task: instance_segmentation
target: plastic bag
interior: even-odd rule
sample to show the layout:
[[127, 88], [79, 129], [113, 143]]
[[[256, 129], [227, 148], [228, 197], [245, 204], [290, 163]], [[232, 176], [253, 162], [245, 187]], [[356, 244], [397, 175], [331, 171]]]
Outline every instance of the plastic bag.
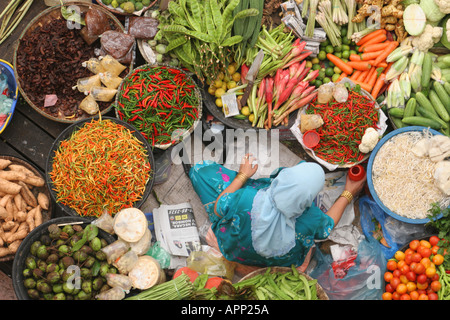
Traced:
[[99, 228], [110, 234], [114, 234], [114, 230], [113, 225], [114, 219], [106, 210], [101, 216], [93, 221], [92, 224], [96, 225]]
[[93, 115], [99, 112], [100, 109], [99, 108], [98, 104], [94, 98], [91, 94], [88, 94], [81, 102], [78, 108], [84, 111], [88, 114]]
[[126, 275], [113, 273], [107, 273], [105, 276], [107, 283], [110, 287], [119, 287], [127, 293], [131, 290], [132, 286], [132, 282], [130, 278]]
[[101, 86], [101, 80], [99, 74], [98, 74], [91, 76], [78, 79], [76, 87], [81, 93], [90, 92], [93, 87], [97, 86]]
[[142, 255], [146, 253], [147, 253], [150, 248], [152, 239], [152, 235], [150, 230], [147, 228], [144, 234], [141, 238], [141, 239], [135, 242], [130, 242], [130, 249], [135, 252], [136, 252], [137, 255]]
[[95, 58], [90, 58], [89, 60], [82, 63], [82, 66], [87, 68], [90, 71], [95, 74], [98, 74], [102, 72], [105, 72], [105, 68], [104, 63], [101, 63], [99, 59]]
[[91, 7], [88, 11], [85, 16], [85, 21], [87, 30], [89, 35], [92, 36], [98, 36], [102, 34], [106, 31], [111, 30], [111, 28], [108, 20], [109, 20], [107, 14], [93, 7]]
[[315, 252], [311, 263], [315, 264], [315, 267], [307, 274], [317, 280], [327, 294], [330, 300], [380, 300], [384, 289], [384, 283], [383, 276], [387, 260], [385, 259], [378, 242], [372, 238], [366, 238], [360, 242], [357, 251], [357, 256], [354, 260], [354, 265], [349, 267], [346, 271], [346, 275], [342, 277], [336, 276], [332, 266], [333, 262], [331, 255], [326, 255], [318, 249]]
[[152, 257], [160, 263], [161, 268], [165, 269], [169, 267], [171, 258], [169, 253], [164, 249], [161, 247], [160, 242], [155, 242], [149, 249], [146, 254], [147, 255]]
[[100, 40], [101, 46], [101, 52], [111, 56], [119, 61], [127, 64], [132, 62], [132, 51], [135, 44], [135, 40], [134, 36], [122, 32], [109, 30], [103, 33]]
[[363, 196], [359, 200], [360, 221], [362, 230], [365, 236], [368, 237], [374, 238], [374, 232], [378, 227], [378, 222], [381, 229], [382, 234], [388, 246], [380, 244], [384, 255], [387, 260], [394, 256], [395, 252], [411, 240], [415, 238], [420, 237], [424, 234], [424, 226], [405, 223], [395, 219], [386, 214], [378, 204], [367, 196]]
[[120, 257], [124, 254], [129, 250], [129, 243], [126, 242], [119, 239], [106, 246], [101, 249], [106, 255], [108, 263], [112, 264], [116, 259]]
[[144, 39], [146, 40], [153, 39], [158, 31], [159, 20], [149, 17], [139, 17], [131, 17], [129, 21], [129, 34], [134, 36], [137, 39]]
[[114, 75], [110, 72], [107, 71], [99, 74], [101, 82], [108, 88], [117, 89], [119, 86], [123, 79], [120, 77]]
[[117, 89], [113, 89], [100, 86], [94, 86], [93, 88], [92, 86], [90, 93], [95, 100], [98, 101], [109, 102], [113, 100], [117, 92]]
[[125, 291], [120, 287], [114, 287], [110, 289], [102, 292], [97, 295], [96, 296], [95, 298], [99, 300], [121, 300], [125, 298]]
[[138, 256], [136, 252], [131, 250], [130, 250], [124, 254], [114, 261], [113, 264], [118, 270], [120, 274], [127, 274], [131, 271], [138, 261]]
[[207, 274], [213, 276], [219, 276], [224, 277], [230, 280], [234, 277], [234, 272], [235, 264], [226, 260], [223, 256], [214, 254], [212, 250], [208, 250], [208, 252], [204, 251], [193, 251], [187, 259], [187, 267], [188, 267], [202, 274]]
[[113, 57], [110, 55], [105, 55], [100, 58], [99, 63], [102, 71], [99, 72], [108, 72], [113, 76], [119, 76], [126, 68], [127, 67], [123, 65]]

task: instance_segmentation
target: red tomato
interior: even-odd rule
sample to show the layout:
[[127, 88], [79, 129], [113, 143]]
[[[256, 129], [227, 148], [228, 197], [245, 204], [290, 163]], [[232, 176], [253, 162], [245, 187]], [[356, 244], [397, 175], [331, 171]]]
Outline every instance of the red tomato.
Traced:
[[410, 281], [411, 282], [409, 282], [406, 284], [408, 293], [409, 292], [412, 292], [416, 290], [417, 288], [417, 286], [415, 282]]
[[392, 286], [391, 284], [387, 284], [385, 287], [385, 291], [391, 293], [393, 293], [395, 290]]
[[393, 271], [393, 276], [399, 278], [402, 274], [400, 270], [397, 269]]
[[413, 271], [409, 271], [406, 275], [406, 277], [407, 277], [409, 281], [414, 281], [412, 282], [416, 281], [417, 276]]
[[412, 257], [412, 261], [418, 263], [421, 261], [422, 257], [419, 253], [417, 253], [417, 252], [413, 254]]
[[430, 248], [426, 248], [424, 246], [420, 253], [423, 258], [429, 258], [432, 254], [432, 250]]
[[413, 291], [409, 293], [411, 298], [411, 300], [418, 300], [419, 296], [419, 295], [418, 291]]
[[382, 295], [382, 299], [385, 300], [392, 300], [393, 298], [392, 293], [388, 292], [384, 292]]
[[431, 236], [429, 239], [429, 241], [432, 247], [433, 246], [437, 246], [438, 242], [440, 241], [439, 237], [435, 236]]
[[407, 248], [405, 251], [405, 258], [406, 256], [406, 255], [411, 254], [413, 254], [415, 251], [410, 248]]
[[402, 274], [399, 279], [400, 279], [401, 283], [405, 284], [409, 282], [408, 278], [406, 277], [407, 276]]
[[429, 293], [428, 296], [429, 300], [438, 300], [438, 295], [436, 293], [432, 292], [433, 293]]
[[387, 268], [389, 271], [393, 271], [397, 269], [397, 262], [394, 260], [389, 260], [387, 263]]
[[422, 274], [424, 273], [426, 269], [424, 265], [420, 263], [418, 263], [414, 270], [415, 273], [418, 274]]
[[426, 290], [428, 287], [428, 282], [423, 283], [419, 283], [418, 281], [417, 285], [417, 289], [422, 290]]
[[400, 261], [404, 260], [405, 256], [405, 253], [399, 250], [398, 252], [397, 250], [394, 256], [395, 259], [399, 261]]
[[420, 244], [419, 240], [413, 240], [409, 243], [409, 246], [412, 250], [416, 251], [414, 250], [418, 250], [417, 249]]
[[426, 267], [425, 273], [427, 277], [432, 279], [436, 274], [437, 272], [436, 273], [436, 268], [434, 267], [428, 267], [427, 269]]
[[384, 273], [384, 280], [388, 283], [390, 282], [393, 277], [393, 276], [392, 272], [387, 271], [387, 272]]
[[436, 265], [438, 266], [439, 265], [443, 263], [444, 259], [444, 258], [441, 254], [437, 254], [432, 257], [432, 262]]
[[436, 245], [431, 248], [432, 254], [432, 255], [436, 255], [437, 254], [440, 247]]
[[432, 263], [430, 259], [427, 257], [425, 257], [421, 259], [420, 263], [424, 265], [426, 268], [430, 267]]
[[429, 241], [425, 240], [420, 240], [419, 242], [421, 246], [428, 248], [431, 248], [431, 243]]
[[431, 279], [431, 281], [439, 280], [439, 276], [440, 277], [438, 273], [436, 271], [436, 273]]
[[425, 274], [421, 274], [417, 276], [416, 280], [418, 284], [422, 284], [427, 283], [427, 276]]
[[409, 294], [407, 293], [405, 293], [400, 296], [400, 300], [411, 300], [411, 298]]
[[428, 295], [426, 294], [420, 294], [418, 298], [418, 300], [429, 300]]
[[441, 288], [442, 286], [440, 282], [438, 281], [432, 281], [430, 285], [431, 289], [435, 292], [438, 292]]
[[407, 265], [405, 261], [403, 260], [401, 260], [397, 262], [397, 269], [401, 270], [404, 265]]
[[400, 300], [400, 294], [397, 292], [393, 292], [392, 295], [392, 299], [395, 300]]
[[400, 294], [401, 295], [406, 293], [407, 291], [407, 287], [405, 283], [400, 283], [396, 288], [396, 292]]
[[400, 279], [397, 277], [393, 277], [390, 282], [390, 284], [395, 291], [397, 287], [401, 282]]
[[406, 264], [404, 265], [400, 268], [400, 270], [403, 275], [407, 274], [410, 270], [410, 266]]
[[413, 261], [412, 262], [412, 257], [413, 253], [408, 253], [405, 255], [405, 259], [404, 260], [406, 264], [410, 265]]

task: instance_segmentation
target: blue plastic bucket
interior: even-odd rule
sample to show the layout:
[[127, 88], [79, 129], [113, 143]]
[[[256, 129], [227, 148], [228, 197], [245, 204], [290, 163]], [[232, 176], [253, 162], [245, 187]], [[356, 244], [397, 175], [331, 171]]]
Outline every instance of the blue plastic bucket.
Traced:
[[15, 107], [17, 103], [18, 95], [18, 88], [12, 65], [6, 61], [0, 59], [0, 74], [5, 74], [7, 77], [7, 82], [9, 89], [9, 98], [13, 99], [13, 101], [10, 112], [9, 112], [5, 121], [0, 127], [0, 135], [4, 131], [10, 122], [14, 113]]

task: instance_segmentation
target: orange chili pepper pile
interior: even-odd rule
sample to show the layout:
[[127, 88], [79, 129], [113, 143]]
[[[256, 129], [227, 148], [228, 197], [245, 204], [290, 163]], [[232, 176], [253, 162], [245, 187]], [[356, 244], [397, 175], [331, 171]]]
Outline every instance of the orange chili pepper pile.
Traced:
[[113, 215], [122, 209], [128, 207], [132, 207], [134, 203], [142, 199], [151, 170], [147, 151], [141, 142], [135, 137], [129, 129], [113, 121], [105, 119], [106, 120], [93, 120], [85, 124], [68, 139], [61, 141], [60, 145], [53, 158], [52, 170], [50, 174], [53, 184], [53, 189], [56, 193], [57, 201], [73, 209], [82, 216], [99, 216], [106, 210], [109, 214]]

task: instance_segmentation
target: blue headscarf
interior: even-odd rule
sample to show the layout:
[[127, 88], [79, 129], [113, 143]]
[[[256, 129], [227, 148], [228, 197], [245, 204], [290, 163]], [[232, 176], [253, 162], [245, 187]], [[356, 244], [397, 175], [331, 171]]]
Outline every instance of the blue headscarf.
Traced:
[[325, 178], [325, 174], [322, 168], [316, 163], [302, 162], [295, 166], [290, 168], [283, 168], [268, 188], [259, 190], [254, 199], [251, 213], [252, 243], [255, 250], [259, 255], [267, 258], [284, 255], [292, 249], [295, 245], [295, 221], [306, 210], [311, 206], [315, 198], [324, 186]]

